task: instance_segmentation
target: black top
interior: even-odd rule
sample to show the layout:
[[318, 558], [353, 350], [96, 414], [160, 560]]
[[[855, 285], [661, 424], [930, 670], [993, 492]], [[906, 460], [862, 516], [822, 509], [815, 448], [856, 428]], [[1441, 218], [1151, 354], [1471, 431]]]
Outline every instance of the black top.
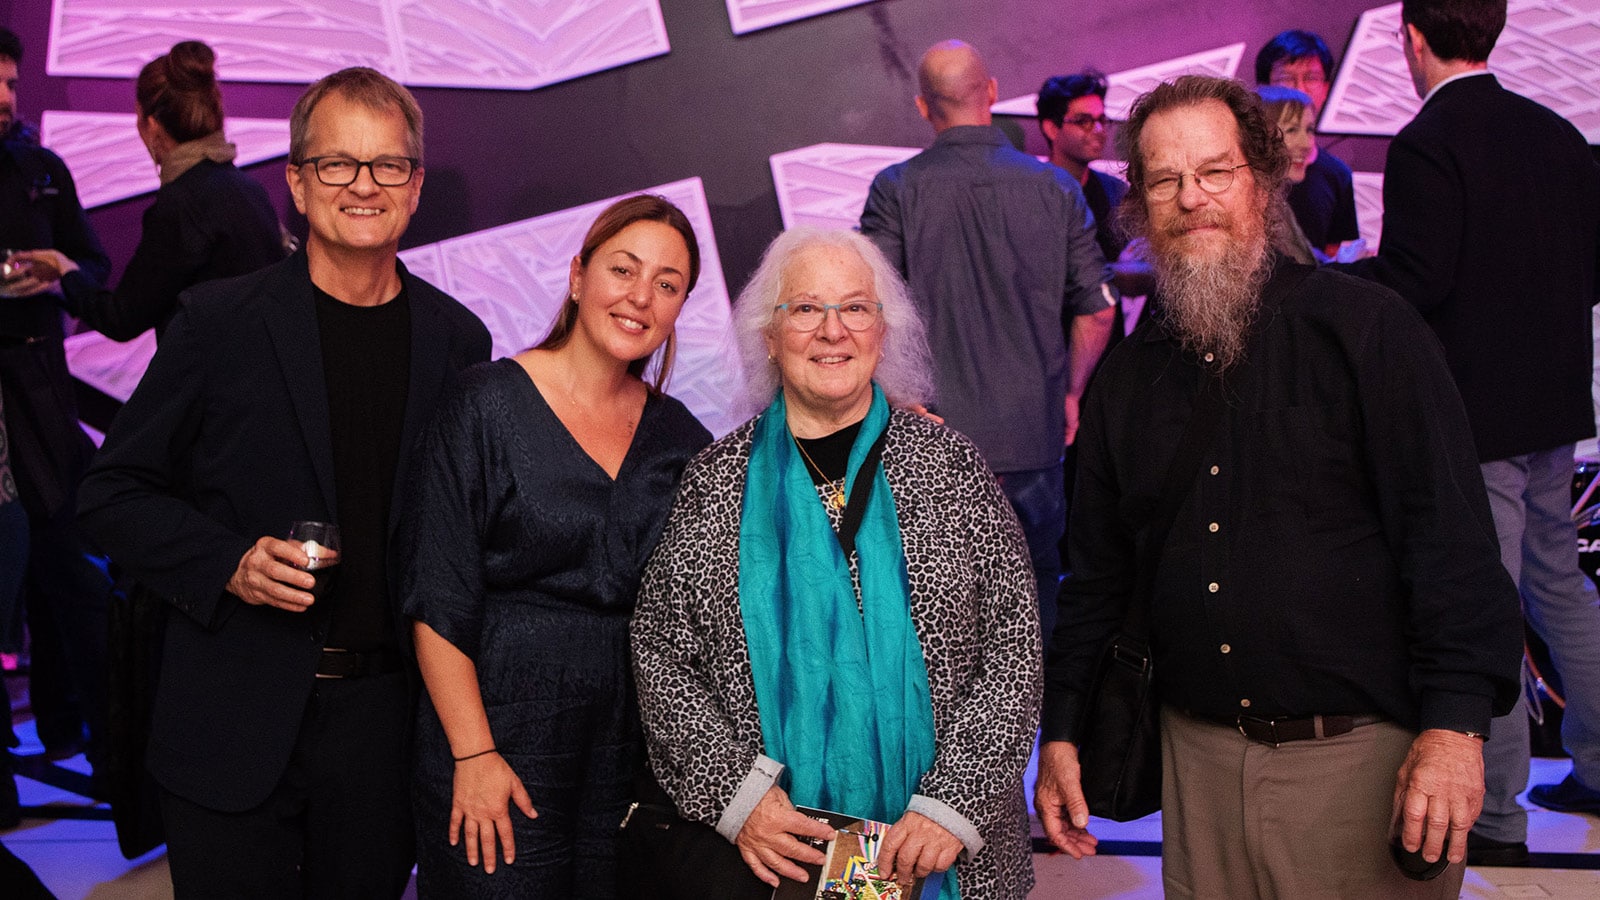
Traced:
[[390, 508], [410, 378], [411, 318], [408, 293], [403, 289], [392, 301], [368, 308], [344, 303], [315, 288], [316, 312], [328, 398], [341, 559], [328, 602], [331, 613], [326, 646], [358, 651], [396, 648], [397, 643], [388, 590], [386, 566]]
[[203, 281], [245, 274], [284, 259], [285, 253], [278, 217], [263, 187], [231, 164], [202, 160], [157, 191], [153, 203], [144, 213], [139, 243], [114, 292], [102, 288], [99, 280], [74, 271], [63, 278], [63, 306], [86, 325], [115, 340], [128, 341], [154, 326], [159, 334], [176, 311], [179, 293]]
[[1327, 245], [1357, 239], [1360, 235], [1354, 197], [1352, 172], [1348, 165], [1327, 150], [1319, 150], [1317, 158], [1308, 166], [1305, 179], [1290, 188], [1288, 196], [1289, 205], [1308, 241], [1320, 251]]
[[1379, 255], [1353, 263], [1348, 270], [1386, 285], [1416, 306], [1437, 335], [1468, 412], [1479, 460], [1492, 461], [1566, 445], [1594, 435], [1591, 307], [1600, 299], [1600, 169], [1581, 132], [1555, 112], [1505, 89], [1487, 72], [1443, 84], [1389, 146], [1384, 179], [1384, 227]]
[[[81, 429], [72, 379], [65, 361], [63, 320], [54, 294], [46, 293], [24, 298], [0, 298], [0, 388], [4, 393], [5, 417], [12, 454], [11, 460], [21, 499], [32, 516], [69, 515], [74, 492], [95, 447]], [[0, 142], [0, 250], [55, 248], [76, 261], [92, 279], [105, 279], [111, 264], [87, 221], [68, 169], [58, 156], [39, 146], [13, 139]], [[25, 341], [32, 345], [26, 350], [12, 349]]]
[[528, 629], [542, 627], [541, 608], [626, 617], [632, 612], [643, 568], [664, 525], [682, 468], [691, 456], [710, 442], [710, 435], [679, 401], [650, 393], [622, 464], [614, 480], [581, 448], [517, 361], [504, 359], [464, 371], [460, 387], [444, 404], [430, 428], [396, 540], [402, 568], [401, 600], [405, 614], [422, 621], [476, 662], [486, 705], [527, 696], [530, 667], [519, 665]]
[[863, 423], [856, 422], [821, 438], [811, 439], [796, 438], [809, 464], [805, 467], [816, 485], [844, 479], [848, 472], [849, 454]]
[[[1278, 310], [1262, 309], [1267, 326], [1242, 393], [1233, 397], [1173, 525], [1155, 578], [1151, 628], [1157, 686], [1164, 703], [1210, 717], [1379, 713], [1409, 727], [1487, 731], [1492, 707], [1503, 714], [1515, 697], [1522, 639], [1517, 594], [1504, 569], [1459, 396], [1421, 318], [1392, 292], [1324, 269], [1312, 273]], [[1048, 660], [1044, 739], [1071, 739], [1098, 650], [1121, 621], [1137, 575], [1136, 543], [1151, 513], [1203, 377], [1202, 365], [1157, 321], [1148, 321], [1110, 355], [1089, 391], [1078, 439], [1079, 461], [1069, 537], [1071, 567]]]
[[1129, 189], [1127, 183], [1116, 177], [1091, 168], [1088, 180], [1082, 185], [1083, 193], [1096, 222], [1096, 239], [1107, 261], [1115, 262], [1128, 242], [1117, 231], [1114, 221], [1114, 212]]

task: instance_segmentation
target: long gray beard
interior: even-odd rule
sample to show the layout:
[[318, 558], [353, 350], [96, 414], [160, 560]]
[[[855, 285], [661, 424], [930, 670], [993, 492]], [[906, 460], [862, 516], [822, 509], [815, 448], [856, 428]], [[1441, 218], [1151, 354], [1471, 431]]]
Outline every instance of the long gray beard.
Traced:
[[1232, 244], [1224, 257], [1212, 263], [1173, 251], [1160, 240], [1152, 240], [1151, 249], [1167, 323], [1186, 349], [1203, 358], [1206, 353], [1211, 353], [1220, 372], [1243, 360], [1249, 329], [1260, 307], [1260, 292], [1271, 273], [1271, 258], [1263, 231]]

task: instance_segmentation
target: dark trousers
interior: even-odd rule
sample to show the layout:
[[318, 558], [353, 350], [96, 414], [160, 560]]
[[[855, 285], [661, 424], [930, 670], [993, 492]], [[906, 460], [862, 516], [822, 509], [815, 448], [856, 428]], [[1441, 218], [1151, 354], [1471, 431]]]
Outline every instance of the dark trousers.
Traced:
[[1020, 522], [1029, 550], [1037, 585], [1042, 644], [1045, 648], [1049, 647], [1056, 619], [1057, 603], [1062, 566], [1059, 544], [1065, 529], [1066, 513], [1062, 465], [1056, 465], [1045, 469], [1000, 473], [998, 477], [1003, 491], [1010, 502]]
[[49, 750], [67, 750], [83, 739], [84, 725], [88, 726], [87, 758], [93, 766], [102, 761], [106, 716], [106, 651], [108, 606], [112, 583], [100, 560], [88, 551], [74, 523], [71, 503], [51, 515], [29, 515], [30, 542], [27, 569], [23, 588], [31, 637], [30, 695], [41, 740]]
[[411, 712], [403, 672], [362, 678], [317, 680], [289, 765], [266, 802], [242, 813], [211, 810], [163, 790], [161, 807], [167, 831], [169, 863], [177, 898], [394, 898], [405, 892], [414, 860], [414, 836], [409, 795], [409, 723]]

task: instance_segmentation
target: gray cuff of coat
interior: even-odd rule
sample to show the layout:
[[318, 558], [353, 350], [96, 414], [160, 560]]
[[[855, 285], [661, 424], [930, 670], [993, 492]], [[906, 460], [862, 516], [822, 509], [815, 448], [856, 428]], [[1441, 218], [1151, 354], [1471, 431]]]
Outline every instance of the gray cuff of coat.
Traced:
[[965, 858], [969, 859], [977, 855], [983, 848], [986, 842], [980, 835], [977, 829], [970, 821], [943, 802], [924, 795], [916, 794], [911, 797], [907, 810], [924, 816], [948, 831], [962, 843], [965, 849]]
[[784, 768], [783, 764], [769, 757], [758, 754], [751, 768], [715, 826], [717, 832], [733, 844], [748, 817], [768, 791], [777, 781]]

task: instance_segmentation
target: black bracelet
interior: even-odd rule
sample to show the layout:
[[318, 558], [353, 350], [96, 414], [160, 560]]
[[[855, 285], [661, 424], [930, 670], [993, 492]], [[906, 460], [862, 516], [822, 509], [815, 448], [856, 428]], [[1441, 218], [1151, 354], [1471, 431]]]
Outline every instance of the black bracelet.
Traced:
[[461, 757], [453, 757], [454, 762], [460, 762], [469, 760], [486, 755], [497, 752], [497, 747], [492, 747], [484, 751]]

